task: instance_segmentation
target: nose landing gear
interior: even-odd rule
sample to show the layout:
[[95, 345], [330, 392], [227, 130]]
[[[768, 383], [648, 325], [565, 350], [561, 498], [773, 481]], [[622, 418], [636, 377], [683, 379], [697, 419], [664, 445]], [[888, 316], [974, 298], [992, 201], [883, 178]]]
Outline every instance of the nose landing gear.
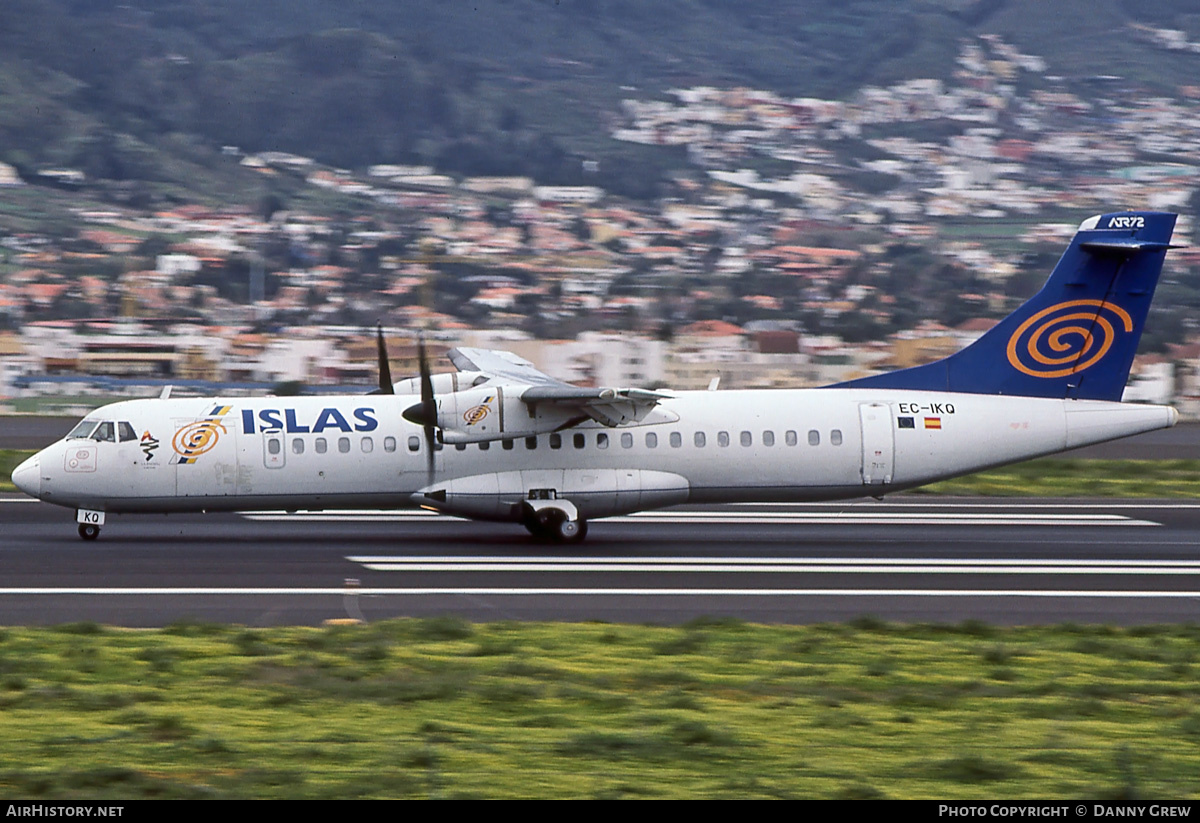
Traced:
[[81, 538], [88, 541], [96, 540], [100, 533], [100, 529], [105, 520], [105, 513], [101, 511], [78, 509], [76, 513], [76, 517], [78, 524], [78, 533]]

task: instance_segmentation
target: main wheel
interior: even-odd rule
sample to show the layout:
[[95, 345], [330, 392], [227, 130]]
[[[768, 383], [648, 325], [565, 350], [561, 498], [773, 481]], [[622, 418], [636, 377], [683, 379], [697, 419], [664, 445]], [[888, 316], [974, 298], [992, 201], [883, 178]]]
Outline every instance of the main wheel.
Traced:
[[98, 538], [100, 531], [100, 527], [94, 524], [79, 524], [78, 529], [79, 536], [83, 539], [90, 541], [95, 540]]
[[554, 535], [557, 541], [567, 543], [577, 543], [582, 541], [586, 537], [587, 531], [587, 525], [586, 521], [581, 519], [573, 521], [564, 518], [560, 522], [556, 524]]
[[540, 541], [550, 541], [564, 543], [576, 543], [582, 541], [587, 533], [587, 523], [583, 520], [569, 520], [563, 511], [556, 509], [543, 509], [535, 515], [526, 518], [522, 523], [533, 537]]

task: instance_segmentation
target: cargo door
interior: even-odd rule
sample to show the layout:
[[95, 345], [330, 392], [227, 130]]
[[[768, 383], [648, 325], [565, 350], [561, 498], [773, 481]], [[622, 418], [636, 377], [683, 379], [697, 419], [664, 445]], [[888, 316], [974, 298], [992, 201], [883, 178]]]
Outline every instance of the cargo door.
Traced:
[[877, 485], [891, 483], [894, 470], [894, 438], [891, 409], [887, 404], [879, 403], [860, 404], [860, 421], [862, 437], [862, 481], [864, 485]]

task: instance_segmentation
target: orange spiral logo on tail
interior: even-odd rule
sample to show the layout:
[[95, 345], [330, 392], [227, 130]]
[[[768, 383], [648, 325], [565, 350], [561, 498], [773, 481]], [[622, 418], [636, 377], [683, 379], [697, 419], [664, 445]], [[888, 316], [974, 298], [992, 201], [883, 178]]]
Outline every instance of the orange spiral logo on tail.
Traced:
[[1013, 367], [1030, 376], [1042, 378], [1062, 377], [1085, 370], [1104, 358], [1119, 333], [1133, 331], [1133, 319], [1124, 309], [1100, 300], [1085, 299], [1063, 302], [1037, 312], [1021, 324], [1009, 339], [1006, 356]]

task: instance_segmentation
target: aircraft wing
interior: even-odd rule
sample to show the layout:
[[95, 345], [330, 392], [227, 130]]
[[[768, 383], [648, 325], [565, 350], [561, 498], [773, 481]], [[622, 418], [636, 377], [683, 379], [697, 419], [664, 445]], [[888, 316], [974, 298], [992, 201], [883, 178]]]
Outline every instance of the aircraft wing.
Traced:
[[478, 371], [487, 376], [490, 382], [505, 385], [506, 391], [516, 389], [522, 402], [532, 405], [546, 404], [577, 409], [580, 414], [608, 426], [617, 426], [635, 419], [640, 419], [661, 400], [671, 398], [669, 394], [638, 388], [600, 388], [578, 387], [553, 378], [537, 369], [532, 363], [510, 352], [466, 347], [450, 350], [448, 357], [459, 371]]

